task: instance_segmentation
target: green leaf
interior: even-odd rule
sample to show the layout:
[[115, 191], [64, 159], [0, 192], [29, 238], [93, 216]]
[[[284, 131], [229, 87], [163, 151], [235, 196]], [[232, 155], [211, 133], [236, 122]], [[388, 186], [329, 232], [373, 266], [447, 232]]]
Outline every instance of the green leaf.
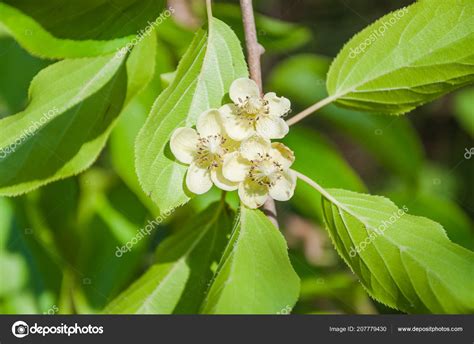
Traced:
[[161, 209], [173, 208], [185, 203], [193, 196], [183, 185], [187, 166], [176, 162], [170, 150], [168, 142], [173, 131], [178, 127], [194, 125], [198, 116], [207, 109], [220, 106], [223, 97], [227, 92], [233, 80], [247, 75], [247, 69], [239, 40], [227, 25], [213, 17], [210, 22], [209, 33], [201, 30], [197, 34], [188, 50], [178, 66], [177, 73], [172, 83], [158, 97], [144, 126], [137, 137], [136, 148], [136, 164], [138, 176], [143, 189]]
[[406, 204], [412, 214], [422, 216], [429, 217], [443, 226], [448, 236], [453, 242], [472, 250], [474, 247], [474, 225], [462, 208], [453, 201], [439, 196], [439, 194], [431, 192], [413, 192], [413, 190], [405, 191], [392, 191], [386, 195], [398, 205]]
[[126, 62], [127, 76], [127, 95], [125, 103], [126, 104], [133, 98], [147, 87], [150, 82], [154, 77], [157, 51], [157, 38], [155, 32], [151, 30], [151, 33], [135, 46]]
[[28, 93], [28, 86], [32, 79], [40, 70], [48, 65], [48, 61], [42, 60], [31, 56], [25, 51], [10, 37], [1, 37], [0, 40], [0, 105], [0, 118], [4, 117], [8, 114], [16, 113], [26, 106]]
[[[65, 2], [61, 0], [45, 0], [40, 3], [26, 0], [7, 0], [0, 4], [0, 30], [2, 29], [12, 36], [27, 50], [34, 55], [51, 58], [65, 58], [93, 56], [109, 54], [124, 46], [135, 37], [143, 37], [143, 29], [156, 19], [164, 9], [164, 1], [146, 0], [142, 1], [132, 0], [115, 1], [109, 0], [89, 0], [83, 1], [75, 0]], [[160, 23], [170, 16], [163, 15], [154, 27], [158, 27]], [[59, 17], [56, 13], [62, 13]]]
[[[362, 192], [367, 190], [364, 184], [360, 178], [329, 142], [329, 141], [316, 131], [296, 126], [290, 132], [285, 138], [283, 142], [294, 151], [296, 158], [292, 168], [319, 182], [323, 187], [337, 187]], [[312, 217], [322, 222], [323, 218], [322, 214], [321, 195], [315, 190], [305, 183], [298, 183], [295, 192], [295, 194], [291, 201], [304, 215]]]
[[327, 87], [331, 99], [335, 100], [338, 104], [355, 109], [394, 114], [402, 114], [458, 88], [473, 82], [474, 78], [474, 51], [468, 48], [474, 46], [474, 3], [469, 0], [450, 1], [440, 0], [423, 0], [405, 8], [393, 12], [381, 18], [353, 37], [343, 48], [332, 64], [328, 74]]
[[[149, 234], [141, 235], [148, 224], [148, 213], [136, 196], [121, 183], [111, 183], [112, 178], [103, 171], [96, 169], [92, 169], [81, 175], [81, 197], [79, 207], [80, 219], [76, 220], [79, 236], [76, 246], [75, 267], [82, 273], [76, 277], [79, 279], [75, 289], [76, 293], [75, 298], [82, 293], [89, 312], [93, 311], [98, 312], [129, 283], [141, 270], [147, 250], [156, 233], [162, 229], [158, 225], [147, 228]], [[85, 278], [91, 283], [83, 283]], [[129, 243], [133, 246], [125, 246]]]
[[107, 306], [104, 312], [109, 313], [162, 314], [179, 313], [197, 313], [213, 275], [212, 267], [220, 258], [227, 242], [227, 238], [232, 228], [230, 211], [223, 202], [213, 204], [191, 221], [182, 229], [165, 240], [158, 248], [156, 254], [156, 263], [141, 277], [131, 286]]
[[164, 73], [160, 75], [161, 84], [163, 88], [165, 88], [169, 86], [172, 82], [174, 79], [176, 75], [176, 71], [171, 71], [173, 72]]
[[219, 265], [216, 275], [201, 309], [201, 313], [224, 314], [274, 314], [293, 307], [298, 298], [300, 285], [299, 279], [292, 267], [288, 257], [286, 242], [280, 232], [260, 210], [253, 210], [242, 207], [231, 237], [230, 241]]
[[462, 91], [455, 95], [454, 102], [454, 113], [461, 126], [469, 133], [472, 138], [474, 138], [474, 88], [470, 88]]
[[[312, 39], [311, 31], [307, 28], [301, 25], [286, 22], [257, 13], [255, 13], [255, 20], [258, 38], [259, 43], [265, 48], [266, 52], [287, 52], [303, 46]], [[240, 39], [244, 41], [244, 32], [242, 23], [241, 8], [237, 5], [226, 3], [217, 3], [213, 5], [213, 11], [214, 15], [222, 20], [232, 27]]]
[[[354, 139], [375, 157], [377, 161], [390, 170], [402, 176], [412, 183], [417, 179], [423, 156], [423, 149], [415, 131], [406, 117], [391, 117], [368, 114], [337, 107], [331, 104], [320, 110], [316, 117], [320, 117], [336, 128]], [[300, 54], [285, 60], [276, 67], [272, 73], [269, 82], [269, 88], [286, 96], [301, 107], [307, 107], [314, 103], [319, 101], [327, 96], [325, 88], [325, 79], [329, 66], [329, 59], [323, 56], [308, 54]], [[363, 191], [359, 190], [350, 189], [354, 191]]]
[[102, 149], [121, 109], [126, 90], [126, 77], [122, 59], [109, 56], [61, 61], [42, 70], [32, 81], [29, 92], [30, 100], [28, 107], [24, 111], [0, 120], [0, 194], [10, 196], [22, 194], [52, 181], [65, 178], [81, 172], [93, 163]]
[[[127, 67], [128, 81], [129, 85], [127, 90], [129, 102], [123, 109], [118, 121], [112, 132], [109, 143], [111, 160], [115, 170], [131, 190], [134, 192], [153, 214], [158, 215], [159, 211], [155, 204], [144, 192], [139, 183], [135, 167], [135, 155], [134, 146], [136, 138], [141, 128], [144, 124], [156, 97], [162, 90], [160, 79], [160, 74], [173, 69], [170, 53], [162, 43], [158, 42], [138, 50], [133, 50], [131, 55], [127, 62]], [[152, 45], [155, 46], [156, 52], [153, 57], [153, 61], [147, 60], [151, 56], [149, 49]], [[153, 70], [149, 67], [153, 65]]]
[[474, 262], [474, 253], [450, 241], [441, 225], [427, 218], [410, 215], [406, 213], [410, 209], [405, 206], [400, 209], [389, 200], [383, 197], [367, 195], [343, 190], [330, 189], [323, 202], [325, 218], [329, 232], [338, 252], [359, 278], [361, 282], [371, 296], [380, 302], [408, 313], [472, 313], [474, 309], [474, 281], [472, 277]]

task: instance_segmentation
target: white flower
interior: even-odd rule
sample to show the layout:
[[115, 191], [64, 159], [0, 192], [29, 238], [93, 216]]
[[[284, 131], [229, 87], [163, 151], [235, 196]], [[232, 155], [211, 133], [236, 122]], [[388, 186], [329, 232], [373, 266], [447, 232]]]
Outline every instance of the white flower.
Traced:
[[186, 185], [189, 190], [196, 194], [202, 194], [206, 192], [211, 188], [213, 183], [218, 187], [224, 190], [231, 191], [237, 189], [238, 183], [227, 180], [222, 174], [222, 165], [224, 156], [230, 152], [235, 151], [238, 147], [238, 143], [231, 139], [227, 136], [221, 122], [221, 117], [217, 109], [211, 109], [201, 114], [197, 121], [196, 130], [191, 128], [177, 128], [173, 133], [170, 142], [170, 147], [173, 154], [180, 162], [190, 165], [187, 171], [186, 178]]
[[278, 201], [288, 201], [293, 195], [296, 184], [296, 174], [290, 168], [294, 160], [294, 155], [292, 151], [281, 143], [272, 143], [268, 140], [258, 136], [254, 136], [241, 143], [240, 150], [230, 153], [225, 157], [222, 171], [225, 178], [234, 182], [239, 182], [238, 193], [241, 200], [248, 208], [257, 208], [264, 204], [269, 196]]
[[282, 138], [288, 133], [289, 128], [285, 121], [282, 117], [289, 111], [291, 105], [289, 100], [283, 97], [278, 97], [272, 92], [265, 94], [262, 99], [257, 85], [253, 80], [246, 78], [239, 78], [232, 83], [230, 88], [229, 95], [234, 104], [226, 104], [219, 109], [223, 117], [223, 122], [228, 135], [235, 140], [240, 141], [248, 138], [256, 134], [268, 139], [277, 139]]

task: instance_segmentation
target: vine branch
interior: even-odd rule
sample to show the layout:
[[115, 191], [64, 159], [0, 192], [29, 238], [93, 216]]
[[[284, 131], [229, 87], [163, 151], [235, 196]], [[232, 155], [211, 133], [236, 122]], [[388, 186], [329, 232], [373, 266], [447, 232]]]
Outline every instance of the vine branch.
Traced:
[[[251, 79], [255, 81], [259, 88], [261, 93], [263, 93], [262, 83], [261, 66], [260, 59], [265, 50], [258, 42], [255, 23], [252, 0], [240, 0], [244, 32], [247, 51], [247, 60]], [[269, 197], [263, 206], [263, 211], [273, 224], [278, 228], [277, 213], [275, 203], [273, 199]]]

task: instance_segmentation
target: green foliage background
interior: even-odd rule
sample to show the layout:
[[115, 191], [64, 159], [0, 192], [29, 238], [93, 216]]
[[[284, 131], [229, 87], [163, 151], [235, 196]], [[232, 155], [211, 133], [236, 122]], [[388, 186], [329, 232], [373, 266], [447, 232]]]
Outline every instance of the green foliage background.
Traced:
[[[278, 206], [280, 233], [261, 212], [240, 209], [235, 194], [229, 193], [223, 198], [217, 189], [193, 199], [181, 186], [172, 183], [185, 172], [171, 160], [165, 144], [175, 126], [191, 125], [204, 106], [217, 106], [233, 78], [247, 75], [239, 42], [244, 43], [240, 12], [236, 2], [215, 1], [213, 22], [207, 27], [203, 1], [191, 1], [192, 22], [177, 13], [175, 18], [164, 18], [153, 32], [120, 59], [114, 53], [165, 10], [163, 1], [118, 1], [96, 0], [63, 2], [48, 0], [38, 9], [33, 0], [0, 2], [0, 147], [17, 138], [32, 121], [40, 120], [43, 112], [56, 105], [62, 115], [0, 162], [0, 247], [0, 313], [259, 313], [286, 314], [291, 308], [293, 313], [472, 313], [474, 280], [473, 254], [474, 244], [474, 158], [465, 158], [474, 144], [474, 88], [454, 89], [473, 82], [473, 33], [422, 61], [424, 65], [441, 61], [446, 69], [456, 69], [456, 57], [463, 55], [464, 67], [456, 70], [456, 81], [448, 84], [443, 70], [411, 72], [429, 76], [424, 89], [395, 68], [391, 82], [415, 89], [424, 95], [400, 92], [395, 104], [387, 105], [384, 82], [362, 82], [373, 98], [369, 107], [362, 96], [346, 92], [339, 105], [331, 104], [294, 126], [284, 141], [296, 154], [295, 168], [329, 190], [339, 204], [331, 204], [315, 190], [299, 180], [294, 199]], [[262, 60], [265, 90], [290, 98], [294, 114], [327, 96], [326, 77], [330, 96], [342, 87], [334, 76], [357, 67], [351, 64], [339, 69], [343, 56], [330, 63], [349, 39], [380, 17], [411, 2], [372, 1], [342, 2], [326, 0], [291, 1], [255, 1], [258, 39], [266, 50]], [[353, 237], [363, 240], [367, 227], [404, 206], [410, 211], [396, 226], [397, 232], [376, 245], [377, 257], [371, 250], [352, 260], [348, 251]], [[120, 258], [115, 252], [148, 223], [159, 218], [161, 223]], [[375, 42], [387, 52], [399, 53], [395, 40], [403, 26]], [[361, 76], [369, 76], [380, 56], [373, 54], [359, 57], [366, 60]], [[435, 98], [440, 98], [399, 117], [370, 113], [395, 109], [398, 114]], [[429, 241], [413, 254], [404, 256], [396, 249]], [[446, 14], [445, 23], [429, 22], [434, 36], [454, 19]], [[216, 89], [211, 80], [219, 74], [224, 88]], [[166, 178], [157, 180], [157, 171], [166, 170]], [[360, 193], [387, 196], [390, 200]], [[162, 215], [170, 207], [172, 214]]]

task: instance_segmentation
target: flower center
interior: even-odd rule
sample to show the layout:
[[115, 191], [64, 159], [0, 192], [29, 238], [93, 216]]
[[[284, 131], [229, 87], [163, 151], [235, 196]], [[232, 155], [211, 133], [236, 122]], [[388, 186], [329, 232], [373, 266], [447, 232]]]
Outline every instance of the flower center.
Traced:
[[265, 185], [269, 187], [273, 186], [277, 180], [281, 178], [283, 170], [281, 164], [273, 160], [269, 154], [263, 155], [259, 154], [259, 158], [251, 161], [251, 166], [249, 172], [249, 178], [260, 185]]
[[252, 96], [248, 96], [243, 100], [239, 98], [239, 104], [237, 104], [238, 108], [238, 112], [239, 116], [243, 117], [251, 123], [257, 121], [260, 116], [269, 114], [269, 110], [268, 101], [261, 98], [261, 97]]
[[228, 149], [223, 146], [227, 140], [226, 138], [219, 134], [215, 134], [204, 137], [199, 137], [198, 142], [197, 157], [196, 159], [198, 164], [203, 167], [207, 167], [209, 169], [213, 167], [218, 167], [222, 162], [222, 158], [224, 154], [228, 152]]

